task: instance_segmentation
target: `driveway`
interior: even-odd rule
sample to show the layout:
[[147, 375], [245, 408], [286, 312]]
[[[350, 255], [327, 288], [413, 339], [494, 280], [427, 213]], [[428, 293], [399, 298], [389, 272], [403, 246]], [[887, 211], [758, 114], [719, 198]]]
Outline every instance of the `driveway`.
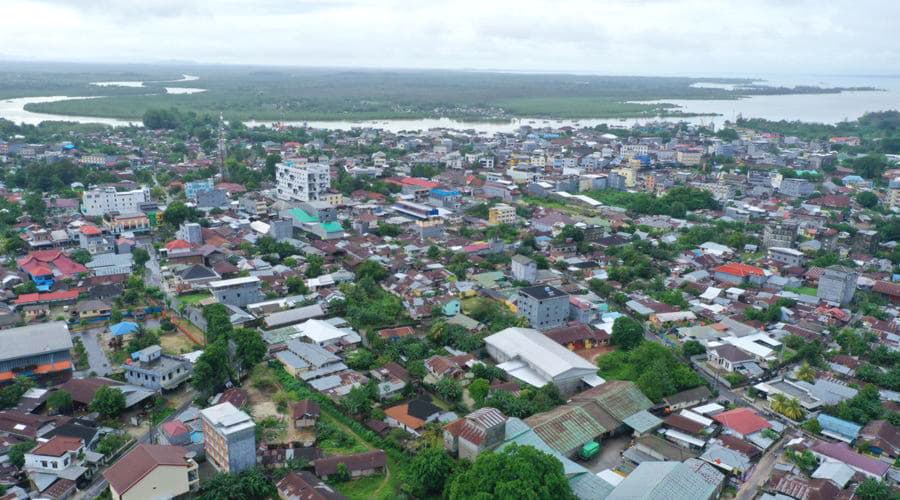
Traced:
[[575, 460], [593, 473], [597, 473], [607, 469], [613, 469], [620, 465], [622, 459], [621, 455], [624, 450], [627, 449], [632, 439], [630, 435], [625, 435], [602, 441], [601, 451], [598, 455], [586, 462]]
[[110, 374], [112, 368], [110, 362], [101, 346], [99, 335], [106, 328], [93, 328], [80, 333], [80, 337], [88, 355], [88, 360], [90, 367], [90, 371], [94, 372], [99, 376], [105, 376]]

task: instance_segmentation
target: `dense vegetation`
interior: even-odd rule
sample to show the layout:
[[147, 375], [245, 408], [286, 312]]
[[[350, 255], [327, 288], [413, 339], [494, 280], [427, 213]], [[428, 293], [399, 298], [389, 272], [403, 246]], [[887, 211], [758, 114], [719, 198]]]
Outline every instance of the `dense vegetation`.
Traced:
[[643, 393], [654, 402], [659, 402], [666, 396], [701, 385], [703, 382], [699, 375], [686, 364], [678, 359], [671, 350], [655, 342], [643, 342], [631, 351], [617, 350], [599, 358], [598, 363], [600, 376], [606, 379], [634, 381]]
[[[167, 109], [174, 106], [181, 110], [217, 115], [222, 110], [228, 119], [301, 120], [330, 119], [418, 118], [439, 116], [484, 119], [518, 116], [585, 118], [598, 117], [680, 115], [671, 105], [633, 102], [666, 99], [733, 99], [748, 95], [837, 92], [841, 89], [767, 87], [751, 85], [744, 79], [702, 79], [675, 77], [638, 77], [550, 74], [513, 74], [481, 72], [322, 69], [310, 68], [251, 68], [231, 66], [192, 66], [176, 67], [26, 64], [14, 63], [0, 73], [0, 98], [38, 95], [111, 96], [103, 99], [75, 100], [27, 105], [29, 110], [41, 112], [140, 119], [148, 109]], [[97, 87], [91, 81], [145, 81], [145, 87]], [[744, 84], [737, 90], [691, 86], [699, 81]], [[206, 92], [190, 94], [166, 94], [165, 87], [202, 87]], [[199, 80], [188, 82], [172, 82], [183, 73], [197, 75]]]

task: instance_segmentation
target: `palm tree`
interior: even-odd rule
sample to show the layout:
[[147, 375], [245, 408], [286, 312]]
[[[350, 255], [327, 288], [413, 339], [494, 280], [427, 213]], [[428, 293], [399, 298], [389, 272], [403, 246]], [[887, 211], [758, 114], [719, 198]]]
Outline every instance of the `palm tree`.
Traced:
[[817, 373], [815, 369], [810, 365], [808, 361], [804, 361], [802, 365], [798, 368], [797, 373], [798, 379], [805, 381], [809, 383], [813, 383], [815, 379]]
[[793, 420], [798, 421], [802, 419], [804, 415], [804, 410], [798, 398], [790, 398], [786, 407], [785, 408], [784, 415]]
[[772, 398], [771, 408], [775, 411], [793, 420], [800, 420], [804, 414], [803, 408], [797, 398], [790, 398], [782, 394], [775, 394]]
[[770, 405], [773, 411], [784, 414], [784, 410], [787, 404], [788, 399], [785, 395], [780, 393], [775, 393], [772, 397]]

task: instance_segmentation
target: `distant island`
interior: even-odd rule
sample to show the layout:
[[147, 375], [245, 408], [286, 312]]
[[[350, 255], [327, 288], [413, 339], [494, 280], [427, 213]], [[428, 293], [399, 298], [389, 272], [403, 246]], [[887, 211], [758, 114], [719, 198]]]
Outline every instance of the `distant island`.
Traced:
[[[693, 99], [736, 99], [758, 95], [815, 94], [879, 90], [872, 87], [767, 86], [754, 79], [729, 78], [643, 77], [453, 71], [287, 68], [268, 68], [237, 66], [135, 66], [8, 63], [0, 73], [0, 98], [47, 96], [91, 97], [104, 96], [100, 99], [78, 99], [26, 104], [28, 112], [140, 120], [146, 110], [173, 107], [185, 112], [219, 114], [231, 120], [341, 120], [410, 119], [445, 117], [468, 120], [507, 120], [513, 118], [569, 119], [703, 116], [681, 111], [677, 105], [658, 101]], [[174, 89], [201, 88], [203, 92], [181, 93]], [[184, 74], [196, 75], [196, 79], [182, 81]]]

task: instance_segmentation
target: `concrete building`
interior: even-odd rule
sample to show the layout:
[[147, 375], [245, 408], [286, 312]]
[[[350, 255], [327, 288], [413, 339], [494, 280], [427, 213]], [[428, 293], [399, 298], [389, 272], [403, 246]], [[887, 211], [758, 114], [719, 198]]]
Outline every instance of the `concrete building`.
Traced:
[[537, 330], [513, 327], [501, 331], [485, 338], [486, 348], [489, 354], [508, 375], [514, 379], [528, 384], [534, 387], [541, 387], [549, 383], [556, 385], [562, 394], [567, 395], [575, 393], [591, 381], [600, 380], [596, 375], [596, 366], [557, 343]]
[[87, 216], [101, 216], [116, 212], [119, 213], [131, 213], [140, 212], [140, 204], [150, 201], [150, 193], [148, 188], [144, 187], [136, 190], [119, 192], [113, 187], [98, 187], [84, 193], [82, 201], [82, 213]]
[[255, 425], [250, 416], [235, 407], [229, 401], [201, 410], [200, 412], [204, 437], [204, 446], [208, 460], [218, 471], [235, 474], [253, 467], [256, 463], [256, 448]]
[[260, 302], [264, 300], [264, 297], [260, 290], [260, 278], [253, 276], [214, 281], [209, 284], [210, 289], [217, 301], [223, 304], [239, 307], [243, 307], [249, 304]]
[[198, 465], [186, 449], [179, 446], [140, 444], [103, 472], [103, 476], [109, 483], [110, 492], [112, 500], [138, 500], [164, 498], [178, 498], [198, 489], [199, 485]]
[[229, 202], [226, 191], [219, 189], [211, 189], [213, 190], [199, 192], [197, 193], [196, 200], [197, 207], [201, 209], [208, 209], [217, 208], [224, 209], [229, 206]]
[[132, 354], [132, 363], [122, 365], [128, 383], [157, 391], [174, 389], [190, 377], [192, 370], [192, 364], [184, 358], [163, 354], [160, 346], [153, 345]]
[[522, 281], [530, 283], [534, 283], [537, 278], [537, 265], [535, 261], [523, 255], [519, 255], [517, 254], [511, 258], [511, 271], [514, 279], [518, 281]]
[[202, 227], [200, 224], [191, 222], [184, 222], [179, 228], [176, 234], [176, 239], [181, 239], [192, 245], [203, 245]]
[[825, 301], [841, 305], [845, 305], [851, 302], [856, 289], [859, 273], [843, 266], [831, 266], [825, 270], [819, 281], [817, 291], [817, 297]]
[[779, 189], [778, 189], [781, 194], [791, 197], [799, 197], [811, 195], [815, 190], [815, 184], [808, 180], [792, 178], [786, 178], [781, 181]]
[[776, 247], [793, 248], [797, 238], [798, 226], [794, 223], [783, 222], [767, 224], [764, 228], [763, 237], [763, 243], [766, 248]]
[[534, 286], [519, 289], [517, 301], [518, 315], [528, 319], [532, 327], [542, 331], [551, 329], [565, 324], [569, 315], [569, 297], [567, 293], [550, 286]]
[[184, 188], [185, 195], [188, 200], [196, 201], [198, 193], [212, 191], [214, 188], [214, 183], [212, 179], [208, 179], [193, 181], [185, 183]]
[[900, 178], [896, 178], [890, 181], [887, 200], [890, 207], [892, 208], [896, 208], [900, 207]]
[[516, 220], [516, 215], [515, 208], [507, 204], [501, 203], [490, 207], [489, 212], [489, 222], [492, 224], [513, 224]]
[[798, 250], [792, 248], [780, 247], [769, 247], [768, 252], [769, 259], [791, 267], [802, 266], [805, 262], [805, 254]]
[[329, 165], [316, 163], [297, 164], [290, 162], [276, 164], [276, 196], [281, 200], [306, 202], [308, 201], [319, 200], [321, 196], [329, 190], [331, 178]]

